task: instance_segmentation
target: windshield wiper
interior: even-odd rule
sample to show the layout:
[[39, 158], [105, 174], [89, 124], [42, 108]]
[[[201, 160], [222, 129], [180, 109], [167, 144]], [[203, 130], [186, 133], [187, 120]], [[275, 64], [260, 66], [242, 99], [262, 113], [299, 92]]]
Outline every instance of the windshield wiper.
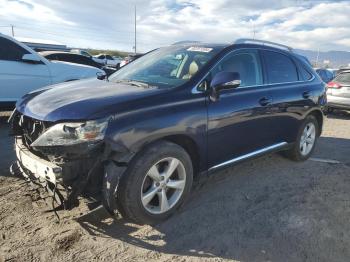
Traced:
[[121, 80], [116, 81], [116, 83], [126, 83], [134, 86], [148, 88], [151, 86], [147, 83], [143, 82], [134, 80], [123, 79]]

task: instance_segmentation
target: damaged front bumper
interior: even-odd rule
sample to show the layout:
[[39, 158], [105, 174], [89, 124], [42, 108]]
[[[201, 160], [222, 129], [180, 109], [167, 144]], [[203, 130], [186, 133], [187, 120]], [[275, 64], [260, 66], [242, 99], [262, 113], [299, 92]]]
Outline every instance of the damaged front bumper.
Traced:
[[[98, 157], [89, 157], [76, 160], [68, 161], [58, 164], [49, 161], [31, 152], [22, 141], [22, 137], [19, 136], [15, 138], [15, 145], [17, 161], [10, 168], [11, 173], [15, 175], [20, 175], [28, 182], [32, 184], [44, 187], [51, 197], [52, 196], [57, 205], [57, 209], [71, 209], [79, 204], [78, 197], [85, 190], [90, 178], [90, 181], [96, 172], [103, 172], [101, 159]], [[95, 180], [95, 185], [98, 186], [99, 182]], [[99, 175], [98, 177], [103, 177]]]
[[[66, 145], [48, 146], [32, 146], [33, 142], [55, 124], [52, 123], [33, 119], [20, 113], [15, 110], [8, 121], [11, 127], [10, 135], [15, 138], [15, 146], [17, 159], [10, 169], [11, 173], [21, 176], [32, 185], [36, 186], [44, 187], [57, 205], [53, 207], [54, 210], [63, 209], [69, 210], [79, 205], [78, 197], [88, 198], [91, 204], [96, 204], [101, 200], [103, 187], [105, 178], [105, 167], [113, 164], [125, 167], [135, 153], [107, 138], [97, 141], [92, 141]], [[126, 168], [118, 168], [116, 176], [120, 177]]]
[[44, 159], [40, 158], [31, 152], [26, 148], [22, 142], [21, 138], [16, 137], [15, 141], [16, 161], [11, 167], [10, 170], [12, 174], [17, 175], [22, 175], [25, 180], [30, 183], [44, 187], [47, 191], [54, 199], [59, 206], [63, 205], [65, 199], [64, 198], [63, 190], [59, 190], [57, 186], [58, 185], [58, 181], [62, 176], [62, 168]]

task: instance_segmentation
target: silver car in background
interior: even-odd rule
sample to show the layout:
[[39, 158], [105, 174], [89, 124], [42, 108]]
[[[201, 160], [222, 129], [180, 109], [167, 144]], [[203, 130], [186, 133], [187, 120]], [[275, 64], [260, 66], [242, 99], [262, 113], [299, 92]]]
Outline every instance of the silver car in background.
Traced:
[[350, 110], [350, 70], [346, 70], [339, 73], [332, 81], [328, 83], [327, 97], [328, 103], [328, 108], [331, 109], [335, 108], [339, 109], [343, 109]]

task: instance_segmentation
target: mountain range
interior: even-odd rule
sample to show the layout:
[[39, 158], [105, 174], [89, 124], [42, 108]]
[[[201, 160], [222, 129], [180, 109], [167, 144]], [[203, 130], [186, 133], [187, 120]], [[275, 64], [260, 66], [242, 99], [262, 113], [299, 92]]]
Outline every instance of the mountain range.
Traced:
[[[304, 50], [296, 49], [295, 52], [307, 57], [312, 64], [316, 67], [338, 68], [342, 66], [350, 67], [350, 52], [346, 51], [333, 51], [321, 52], [308, 50]], [[318, 55], [318, 59], [317, 58]], [[318, 64], [317, 61], [318, 60]]]

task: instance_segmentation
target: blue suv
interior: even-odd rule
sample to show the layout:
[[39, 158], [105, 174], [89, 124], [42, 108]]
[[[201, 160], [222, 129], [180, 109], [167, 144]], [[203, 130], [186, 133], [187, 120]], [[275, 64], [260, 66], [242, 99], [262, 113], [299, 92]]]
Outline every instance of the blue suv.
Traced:
[[112, 215], [120, 214], [139, 223], [154, 224], [167, 218], [186, 200], [191, 188], [194, 175], [213, 172], [244, 160], [275, 151], [282, 151], [285, 156], [297, 161], [305, 161], [312, 153], [323, 126], [323, 107], [326, 103], [325, 85], [305, 58], [294, 53], [291, 48], [276, 43], [247, 39], [241, 39], [232, 44], [179, 43], [152, 51], [122, 68], [108, 78], [81, 80], [53, 86], [27, 94], [16, 104], [16, 108], [10, 119], [18, 161], [11, 167], [12, 172], [23, 175], [27, 180], [44, 186], [54, 198], [59, 208], [70, 209], [78, 205], [78, 197], [93, 197], [101, 202]]

